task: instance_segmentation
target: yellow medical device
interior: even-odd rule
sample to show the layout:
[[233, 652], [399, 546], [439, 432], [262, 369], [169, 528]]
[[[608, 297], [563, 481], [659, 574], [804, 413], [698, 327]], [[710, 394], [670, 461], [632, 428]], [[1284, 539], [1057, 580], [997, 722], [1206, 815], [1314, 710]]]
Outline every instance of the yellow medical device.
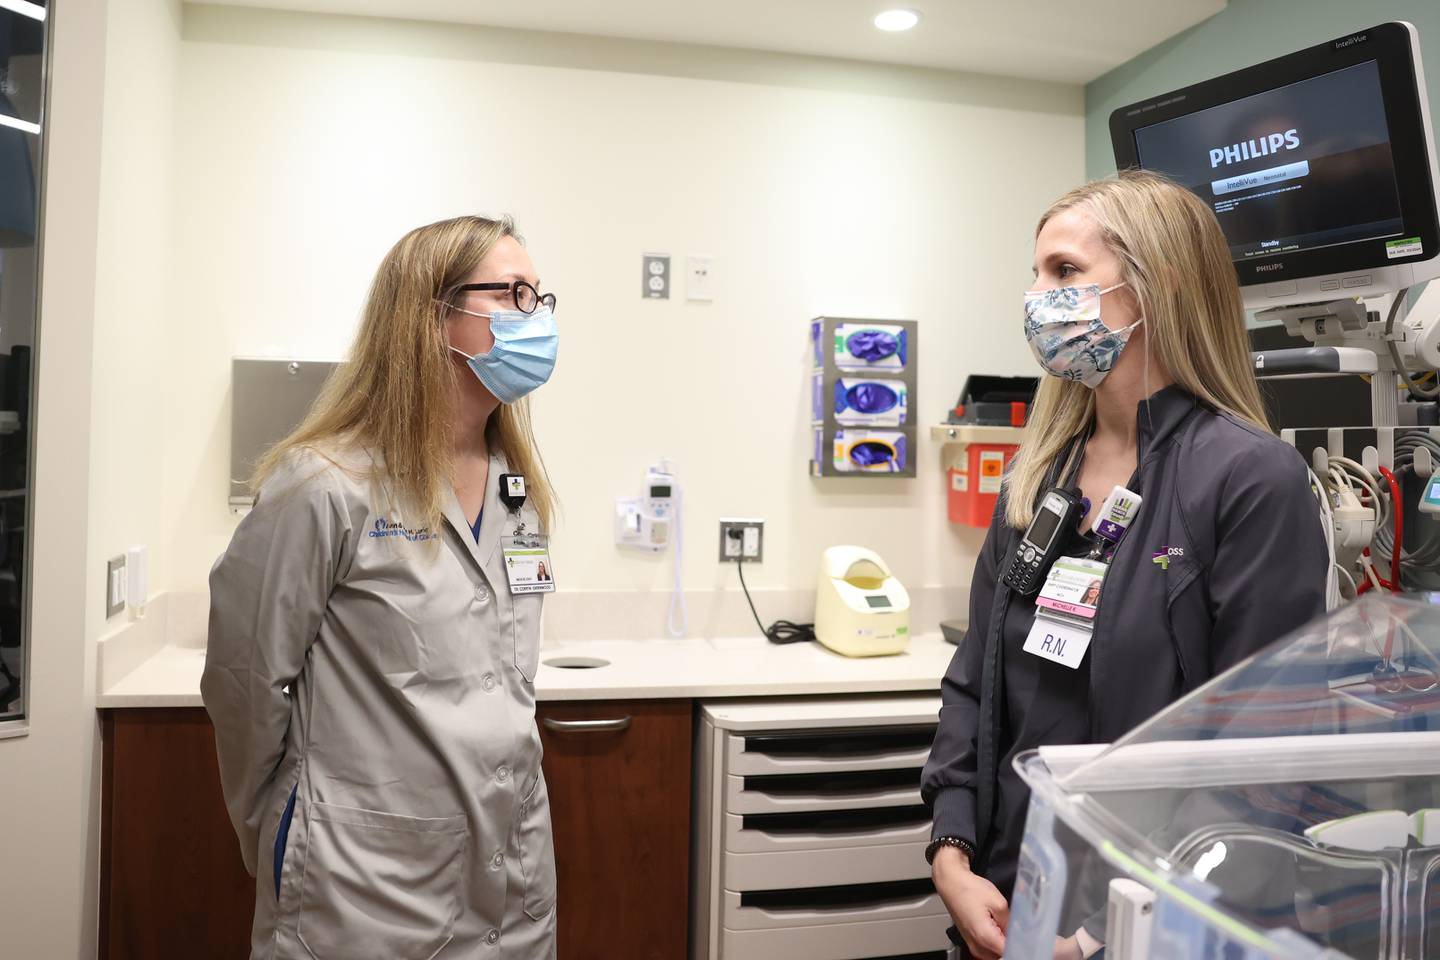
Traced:
[[908, 646], [910, 598], [903, 585], [893, 577], [884, 561], [874, 551], [854, 546], [836, 546], [826, 550], [822, 556], [814, 628], [816, 637], [822, 644], [843, 655], [857, 657], [898, 654]]

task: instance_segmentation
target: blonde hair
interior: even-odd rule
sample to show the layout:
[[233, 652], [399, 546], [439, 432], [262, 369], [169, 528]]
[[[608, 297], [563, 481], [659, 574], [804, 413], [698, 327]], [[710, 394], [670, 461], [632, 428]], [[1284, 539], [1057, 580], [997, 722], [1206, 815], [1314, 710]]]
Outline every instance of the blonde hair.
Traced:
[[[1253, 370], [1241, 296], [1227, 243], [1212, 211], [1194, 194], [1162, 176], [1128, 169], [1111, 178], [1087, 183], [1062, 196], [1038, 221], [1036, 237], [1052, 217], [1070, 208], [1082, 209], [1098, 224], [1104, 244], [1121, 260], [1121, 279], [1138, 299], [1146, 330], [1145, 344], [1172, 380], [1211, 407], [1270, 431]], [[1033, 517], [1034, 506], [1056, 462], [1089, 426], [1094, 413], [1094, 392], [1082, 383], [1045, 376], [1031, 409], [1024, 440], [1006, 480], [1006, 520], [1014, 528], [1025, 529]]]
[[[523, 243], [512, 220], [464, 216], [415, 228], [399, 240], [384, 257], [373, 280], [350, 357], [331, 376], [303, 422], [262, 457], [251, 484], [255, 490], [292, 454], [304, 449], [320, 451], [331, 445], [362, 448], [376, 455], [384, 476], [372, 476], [402, 503], [417, 511], [428, 529], [438, 530], [447, 489], [453, 482], [453, 428], [458, 397], [457, 365], [451, 361], [443, 318], [449, 300], [501, 238], [511, 237]], [[534, 440], [528, 398], [513, 404], [502, 404], [487, 420], [484, 431], [488, 449], [505, 457], [509, 470], [526, 476], [529, 501], [538, 512], [542, 529], [550, 529], [555, 507], [554, 495]]]

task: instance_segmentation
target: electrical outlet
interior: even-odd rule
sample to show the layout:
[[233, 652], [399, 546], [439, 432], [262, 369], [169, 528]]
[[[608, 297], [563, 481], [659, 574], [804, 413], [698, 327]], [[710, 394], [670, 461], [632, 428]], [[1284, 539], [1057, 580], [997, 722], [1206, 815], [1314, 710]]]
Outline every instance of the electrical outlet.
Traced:
[[642, 297], [649, 299], [668, 299], [670, 288], [670, 257], [666, 254], [642, 254]]
[[721, 562], [748, 562], [757, 563], [763, 561], [763, 535], [764, 521], [759, 519], [735, 518], [721, 518], [720, 523], [720, 543], [719, 558]]
[[126, 574], [126, 557], [118, 556], [109, 560], [107, 564], [106, 589], [106, 615], [107, 619], [116, 615], [124, 610], [126, 606], [127, 579]]

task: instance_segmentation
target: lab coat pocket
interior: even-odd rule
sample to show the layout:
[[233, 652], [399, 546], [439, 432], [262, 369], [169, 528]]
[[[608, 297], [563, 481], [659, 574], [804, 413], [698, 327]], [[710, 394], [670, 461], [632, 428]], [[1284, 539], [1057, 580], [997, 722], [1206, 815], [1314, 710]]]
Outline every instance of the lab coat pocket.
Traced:
[[466, 817], [418, 818], [311, 801], [307, 806], [307, 845], [297, 935], [311, 956], [319, 960], [429, 960], [449, 942], [462, 907], [461, 886], [468, 833]]
[[519, 860], [524, 879], [524, 910], [532, 920], [542, 920], [555, 908], [556, 882], [552, 833], [547, 789], [541, 773], [531, 793], [522, 803], [516, 826]]
[[541, 626], [542, 594], [517, 595], [512, 599], [515, 665], [526, 681], [533, 681], [538, 665]]

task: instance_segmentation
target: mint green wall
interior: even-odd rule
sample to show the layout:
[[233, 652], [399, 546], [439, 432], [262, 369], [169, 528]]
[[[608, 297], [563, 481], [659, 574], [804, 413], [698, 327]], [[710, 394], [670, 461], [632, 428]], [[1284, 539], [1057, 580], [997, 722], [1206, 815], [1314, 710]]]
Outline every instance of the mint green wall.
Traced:
[[1108, 127], [1109, 113], [1120, 106], [1392, 20], [1405, 20], [1414, 24], [1420, 33], [1433, 121], [1440, 121], [1440, 0], [1250, 0], [1230, 0], [1228, 7], [1210, 19], [1144, 53], [1091, 82], [1085, 89], [1086, 129], [1086, 173], [1093, 178], [1111, 174], [1115, 168]]

